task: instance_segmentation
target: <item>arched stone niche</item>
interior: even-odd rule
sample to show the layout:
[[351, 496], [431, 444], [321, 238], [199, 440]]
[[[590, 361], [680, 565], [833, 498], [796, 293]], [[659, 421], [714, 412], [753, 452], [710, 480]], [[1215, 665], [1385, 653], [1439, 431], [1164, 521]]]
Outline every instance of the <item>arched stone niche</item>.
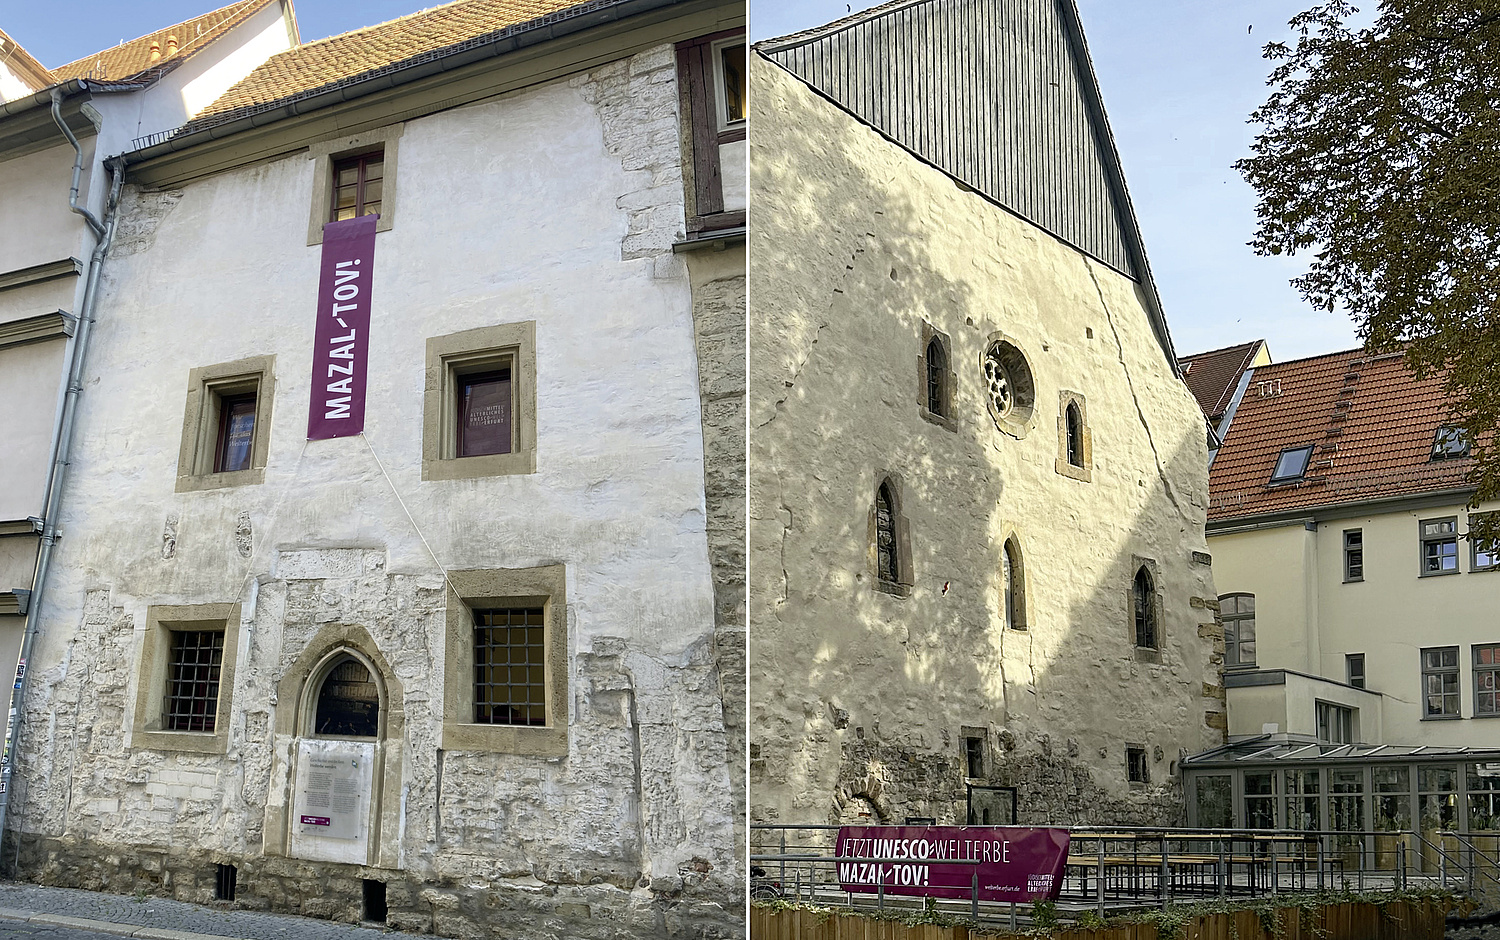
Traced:
[[[265, 828], [265, 854], [391, 868], [397, 868], [401, 780], [405, 733], [403, 687], [367, 630], [357, 625], [336, 623], [326, 625], [278, 680], [275, 719], [276, 748]], [[305, 787], [310, 778], [309, 759], [343, 753], [369, 754], [368, 799], [363, 837], [352, 839], [309, 839], [302, 816], [318, 816], [322, 811], [299, 812], [299, 778]], [[373, 730], [357, 721], [318, 730], [318, 701], [330, 682], [356, 684], [364, 681], [374, 686], [375, 717]], [[354, 670], [339, 670], [352, 662], [363, 668], [365, 676]], [[356, 697], [368, 696], [363, 688]]]

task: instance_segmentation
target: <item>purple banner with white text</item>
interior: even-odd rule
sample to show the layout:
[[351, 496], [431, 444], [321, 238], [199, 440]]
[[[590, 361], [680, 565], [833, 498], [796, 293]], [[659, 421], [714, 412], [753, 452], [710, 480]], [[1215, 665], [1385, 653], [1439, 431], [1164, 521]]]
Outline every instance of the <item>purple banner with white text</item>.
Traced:
[[853, 860], [838, 862], [840, 886], [847, 892], [876, 893], [883, 884], [885, 893], [950, 898], [970, 898], [977, 868], [979, 900], [1021, 902], [1056, 898], [1061, 889], [1070, 841], [1067, 829], [977, 826], [965, 827], [931, 826], [847, 826], [839, 828], [836, 855]]
[[318, 440], [361, 434], [364, 426], [370, 302], [377, 215], [369, 215], [327, 223], [324, 228], [307, 439]]

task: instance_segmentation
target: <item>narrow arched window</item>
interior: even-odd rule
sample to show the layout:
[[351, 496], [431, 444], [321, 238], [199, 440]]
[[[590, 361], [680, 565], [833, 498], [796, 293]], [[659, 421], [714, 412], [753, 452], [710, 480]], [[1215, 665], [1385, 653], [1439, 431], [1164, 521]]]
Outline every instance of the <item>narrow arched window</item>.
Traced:
[[889, 482], [882, 482], [877, 494], [875, 518], [877, 558], [877, 574], [880, 581], [889, 584], [897, 584], [899, 579], [899, 564], [896, 531], [895, 505]]
[[1080, 468], [1084, 466], [1084, 431], [1081, 410], [1076, 402], [1070, 402], [1065, 411], [1067, 460], [1070, 465]]
[[1024, 615], [1024, 571], [1018, 547], [1013, 539], [1008, 539], [1004, 546], [1002, 556], [1003, 606], [1004, 621], [1006, 629], [1026, 630]]
[[947, 368], [945, 351], [939, 338], [933, 337], [928, 343], [926, 351], [926, 372], [927, 408], [932, 414], [946, 417], [948, 413], [946, 389], [946, 381]]
[[345, 656], [331, 668], [324, 679], [317, 698], [314, 728], [316, 734], [344, 737], [374, 737], [378, 735], [379, 710], [379, 690], [366, 666], [351, 656]]
[[1133, 598], [1135, 633], [1135, 646], [1142, 648], [1157, 649], [1157, 622], [1154, 581], [1146, 566], [1141, 566], [1135, 576], [1133, 588]]

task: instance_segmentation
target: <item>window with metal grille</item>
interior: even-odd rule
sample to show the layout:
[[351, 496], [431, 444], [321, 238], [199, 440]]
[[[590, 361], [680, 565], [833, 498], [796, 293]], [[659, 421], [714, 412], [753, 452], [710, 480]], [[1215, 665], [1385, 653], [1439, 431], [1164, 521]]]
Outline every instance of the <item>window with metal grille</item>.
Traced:
[[1149, 783], [1149, 767], [1145, 747], [1127, 746], [1126, 750], [1127, 762], [1127, 774], [1129, 782], [1136, 783]]
[[883, 482], [877, 493], [875, 521], [876, 525], [877, 571], [878, 578], [881, 582], [891, 585], [897, 584], [899, 580], [899, 566], [894, 503], [888, 482]]
[[163, 730], [211, 732], [215, 730], [224, 634], [222, 630], [170, 631], [172, 637]]
[[1420, 574], [1424, 577], [1458, 573], [1457, 550], [1457, 517], [1449, 517], [1440, 519], [1422, 520], [1420, 526], [1422, 553], [1422, 565]]
[[1225, 640], [1225, 667], [1249, 667], [1255, 665], [1256, 643], [1255, 595], [1246, 593], [1222, 595], [1219, 600]]
[[214, 463], [214, 473], [241, 471], [250, 468], [254, 441], [254, 429], [256, 417], [256, 394], [241, 394], [221, 396], [219, 400], [219, 422]]
[[1476, 702], [1475, 715], [1500, 715], [1500, 644], [1475, 644], [1473, 649]]
[[1459, 683], [1458, 646], [1449, 647], [1422, 649], [1421, 653], [1424, 712], [1425, 718], [1459, 718]]
[[928, 343], [926, 351], [927, 407], [932, 414], [940, 416], [948, 416], [945, 382], [947, 370], [946, 354], [941, 341], [934, 336]]
[[485, 724], [541, 726], [546, 724], [544, 610], [539, 608], [478, 609], [474, 611], [475, 722]]
[[1066, 431], [1066, 448], [1067, 462], [1074, 467], [1082, 467], [1084, 463], [1083, 430], [1083, 420], [1081, 411], [1076, 403], [1069, 402], [1065, 413]]
[[1363, 580], [1363, 554], [1362, 529], [1352, 529], [1343, 531], [1344, 563], [1344, 582], [1355, 582]]
[[333, 202], [331, 210], [330, 221], [338, 221], [365, 215], [379, 215], [383, 190], [384, 156], [383, 149], [369, 153], [335, 161], [334, 170]]
[[1157, 649], [1157, 622], [1154, 581], [1146, 567], [1141, 566], [1134, 577], [1133, 593], [1135, 636], [1135, 645], [1140, 648]]
[[1365, 657], [1364, 653], [1346, 654], [1346, 674], [1348, 684], [1357, 688], [1366, 688]]

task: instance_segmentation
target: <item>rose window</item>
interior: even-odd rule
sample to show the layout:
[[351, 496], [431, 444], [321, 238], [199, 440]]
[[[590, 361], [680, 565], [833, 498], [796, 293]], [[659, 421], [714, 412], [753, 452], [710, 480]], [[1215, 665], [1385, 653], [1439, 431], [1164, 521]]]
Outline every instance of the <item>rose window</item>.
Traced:
[[1004, 417], [1009, 415], [1015, 405], [1015, 388], [1008, 371], [1000, 356], [1000, 347], [994, 347], [986, 356], [984, 367], [990, 401], [997, 416]]

